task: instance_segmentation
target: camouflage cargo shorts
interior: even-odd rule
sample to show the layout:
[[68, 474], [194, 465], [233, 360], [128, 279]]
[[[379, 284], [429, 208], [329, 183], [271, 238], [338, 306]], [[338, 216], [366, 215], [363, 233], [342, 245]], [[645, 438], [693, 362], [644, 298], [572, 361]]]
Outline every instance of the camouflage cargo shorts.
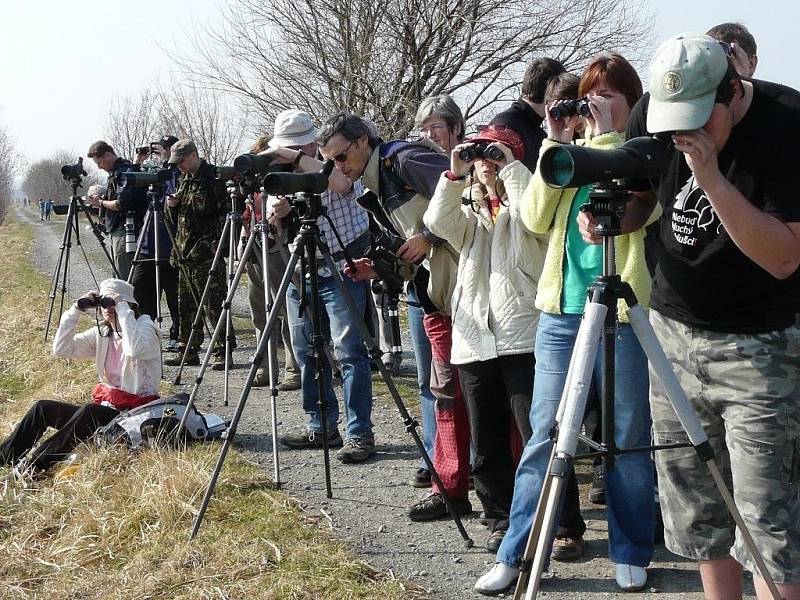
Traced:
[[[796, 325], [785, 330], [753, 335], [725, 334], [690, 327], [651, 311], [650, 320], [683, 388], [698, 414], [716, 454], [715, 459], [733, 495], [738, 508], [776, 583], [800, 582], [800, 364], [800, 330]], [[707, 469], [691, 448], [656, 451], [660, 500], [664, 519], [666, 546], [676, 554], [698, 560], [721, 559], [729, 554], [753, 573], [755, 565]], [[659, 445], [688, 441], [657, 377], [651, 369], [651, 404], [655, 441]]]

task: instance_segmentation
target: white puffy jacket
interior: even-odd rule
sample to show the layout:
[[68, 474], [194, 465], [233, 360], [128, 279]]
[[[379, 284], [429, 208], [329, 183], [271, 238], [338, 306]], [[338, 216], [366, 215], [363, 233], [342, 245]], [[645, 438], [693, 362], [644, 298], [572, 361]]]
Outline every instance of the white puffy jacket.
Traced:
[[[122, 345], [123, 359], [120, 388], [126, 392], [141, 396], [158, 395], [161, 375], [160, 339], [158, 330], [148, 315], [142, 315], [137, 319], [127, 302], [119, 301], [116, 306], [119, 328], [122, 335]], [[105, 372], [105, 362], [110, 338], [100, 335], [97, 326], [76, 335], [75, 331], [83, 313], [74, 305], [62, 315], [59, 326], [53, 340], [53, 355], [64, 358], [85, 359], [94, 358], [99, 381], [110, 385]]]
[[452, 364], [460, 364], [490, 360], [500, 356], [533, 352], [539, 312], [534, 304], [547, 246], [547, 237], [535, 234], [525, 228], [520, 218], [520, 199], [532, 175], [520, 161], [514, 161], [498, 173], [506, 188], [508, 206], [502, 206], [494, 223], [486, 205], [481, 203], [476, 212], [472, 205], [462, 205], [463, 182], [454, 182], [442, 176], [423, 218], [425, 224], [434, 234], [446, 240], [460, 253], [456, 285], [452, 300]]

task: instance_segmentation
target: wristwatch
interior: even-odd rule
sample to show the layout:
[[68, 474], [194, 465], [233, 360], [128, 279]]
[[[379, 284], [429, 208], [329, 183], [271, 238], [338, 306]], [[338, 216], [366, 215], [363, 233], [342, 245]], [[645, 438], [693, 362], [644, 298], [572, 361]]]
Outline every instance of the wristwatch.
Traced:
[[297, 150], [297, 154], [292, 163], [295, 168], [298, 166], [302, 158], [305, 154], [302, 150]]

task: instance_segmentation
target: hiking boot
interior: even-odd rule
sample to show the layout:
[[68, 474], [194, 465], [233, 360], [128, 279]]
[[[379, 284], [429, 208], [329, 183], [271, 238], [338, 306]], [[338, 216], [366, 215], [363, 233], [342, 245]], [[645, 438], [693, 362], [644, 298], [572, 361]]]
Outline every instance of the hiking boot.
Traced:
[[552, 559], [558, 561], [566, 561], [575, 560], [583, 556], [585, 547], [585, 543], [582, 537], [573, 538], [564, 536], [557, 536], [554, 540], [551, 555]]
[[269, 385], [269, 374], [267, 368], [262, 367], [258, 368], [253, 382], [253, 387], [264, 387]]
[[605, 471], [603, 465], [600, 464], [593, 467], [593, 477], [591, 487], [589, 493], [589, 501], [594, 504], [601, 505], [606, 505], [605, 488]]
[[366, 460], [375, 453], [375, 446], [374, 439], [370, 438], [349, 438], [344, 442], [344, 446], [337, 452], [337, 457], [341, 462], [348, 463], [359, 463]]
[[[217, 371], [221, 371], [225, 369], [225, 354], [217, 354], [216, 356], [215, 354], [211, 363], [211, 369]], [[233, 369], [235, 366], [232, 353], [230, 353], [229, 358], [229, 368]]]
[[[168, 366], [180, 366], [183, 355], [183, 353], [179, 352], [175, 356], [168, 358], [163, 363]], [[186, 358], [185, 365], [188, 366], [196, 366], [200, 364], [199, 354], [195, 353], [189, 353]]]
[[[448, 516], [447, 508], [442, 495], [439, 493], [433, 493], [413, 504], [408, 510], [408, 515], [410, 520], [416, 522], [436, 520]], [[450, 498], [451, 504], [457, 515], [465, 515], [472, 513], [472, 507], [468, 498]]]
[[278, 385], [278, 391], [293, 391], [301, 389], [301, 383], [300, 374], [297, 372], [288, 372], [288, 371], [284, 373], [284, 381]]
[[[290, 433], [282, 437], [280, 441], [286, 446], [292, 449], [310, 449], [308, 448], [320, 449], [324, 446], [321, 432], [309, 431], [304, 432]], [[328, 447], [340, 447], [344, 444], [337, 428], [331, 427], [328, 431]]]
[[409, 482], [410, 485], [415, 488], [430, 488], [432, 484], [432, 480], [430, 471], [426, 468], [418, 468], [415, 474]]
[[501, 544], [506, 533], [506, 530], [501, 529], [497, 529], [492, 532], [489, 536], [486, 543], [487, 550], [491, 552], [496, 554]]

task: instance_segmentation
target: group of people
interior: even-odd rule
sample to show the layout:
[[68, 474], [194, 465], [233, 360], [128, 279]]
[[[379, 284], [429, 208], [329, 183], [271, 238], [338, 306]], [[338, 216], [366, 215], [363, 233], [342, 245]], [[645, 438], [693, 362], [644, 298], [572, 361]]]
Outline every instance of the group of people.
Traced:
[[[474, 585], [481, 594], [500, 594], [515, 582], [551, 456], [553, 430], [589, 288], [605, 266], [595, 218], [585, 210], [591, 186], [561, 189], [546, 184], [537, 163], [547, 149], [571, 143], [598, 151], [616, 149], [630, 138], [656, 135], [668, 144], [668, 168], [656, 178], [626, 181], [630, 196], [616, 243], [615, 270], [632, 287], [709, 437], [746, 523], [784, 599], [800, 598], [800, 360], [796, 316], [800, 309], [800, 205], [791, 199], [800, 182], [792, 163], [800, 148], [800, 92], [751, 77], [757, 65], [756, 41], [743, 26], [726, 22], [703, 34], [682, 34], [662, 43], [650, 64], [649, 94], [629, 61], [614, 51], [597, 56], [578, 77], [549, 57], [533, 61], [524, 75], [519, 99], [471, 136], [458, 104], [446, 94], [423, 99], [415, 116], [419, 139], [383, 141], [369, 119], [342, 111], [318, 128], [308, 113], [291, 108], [276, 116], [272, 135], [259, 140], [251, 150], [301, 172], [319, 172], [327, 160], [334, 163], [322, 201], [330, 218], [319, 225], [344, 283], [320, 263], [317, 275], [323, 328], [341, 372], [344, 437], [339, 430], [339, 407], [333, 387], [333, 361], [320, 357], [303, 301], [311, 292], [310, 281], [294, 277], [272, 336], [283, 341], [286, 379], [298, 370], [306, 427], [281, 439], [289, 448], [322, 448], [324, 430], [342, 462], [361, 463], [375, 453], [370, 358], [356, 323], [373, 303], [368, 281], [381, 278], [364, 251], [378, 234], [391, 242], [404, 280], [426, 446], [442, 484], [435, 483], [422, 462], [410, 485], [433, 489], [407, 510], [413, 522], [447, 517], [444, 492], [459, 515], [473, 512], [468, 493], [472, 478], [496, 562]], [[663, 516], [666, 546], [675, 553], [698, 561], [707, 599], [741, 598], [741, 569], [753, 570], [759, 598], [771, 597], [715, 487], [693, 448], [678, 448], [650, 452], [618, 454], [608, 472], [598, 471], [608, 509], [609, 552], [618, 586], [627, 592], [644, 588], [653, 554], [657, 501]], [[157, 150], [176, 177], [164, 190], [166, 225], [175, 229], [175, 247], [166, 250], [177, 278], [177, 340], [186, 345], [191, 326], [199, 329], [186, 356], [196, 365], [203, 331], [194, 322], [196, 292], [211, 278], [207, 315], [215, 324], [226, 292], [225, 264], [210, 265], [231, 203], [225, 186], [191, 140], [165, 139]], [[624, 303], [617, 313], [613, 431], [616, 445], [623, 449], [688, 440], [628, 321]], [[276, 291], [297, 226], [293, 205], [285, 197], [247, 197], [244, 235], [263, 217], [271, 224], [268, 273], [257, 250], [247, 263], [253, 323], [261, 336], [266, 324], [265, 285]], [[88, 153], [110, 176], [108, 188], [89, 195], [94, 205], [104, 207], [119, 277], [127, 277], [124, 224], [127, 214], [141, 223], [147, 204], [110, 175], [136, 168], [100, 141]], [[570, 471], [550, 556], [555, 560], [577, 558], [585, 551], [577, 481]], [[125, 299], [152, 316], [157, 297], [145, 265]], [[554, 116], [553, 108], [582, 97], [589, 112]], [[324, 427], [317, 390], [318, 369], [329, 408]], [[82, 354], [98, 353], [103, 336], [92, 333]], [[598, 391], [606, 366], [599, 352], [593, 373]], [[224, 340], [214, 350], [217, 365], [225, 363]], [[118, 324], [131, 323], [124, 308], [117, 308]], [[78, 313], [67, 311], [61, 327], [71, 326]], [[349, 312], [343, 290], [354, 300], [358, 314]], [[273, 385], [262, 366], [259, 383]], [[3, 456], [17, 456], [6, 443]]]
[[38, 204], [40, 211], [40, 221], [50, 221], [52, 212], [54, 207], [54, 203], [52, 199], [48, 199], [40, 198]]

